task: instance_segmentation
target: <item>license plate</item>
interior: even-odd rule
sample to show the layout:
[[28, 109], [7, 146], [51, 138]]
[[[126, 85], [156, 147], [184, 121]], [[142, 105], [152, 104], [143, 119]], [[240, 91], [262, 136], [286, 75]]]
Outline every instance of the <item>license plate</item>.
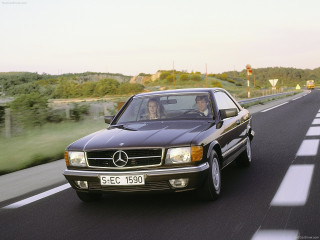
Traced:
[[100, 181], [101, 185], [105, 186], [106, 185], [116, 185], [120, 186], [135, 185], [144, 185], [145, 183], [144, 175], [127, 175], [123, 176], [100, 176]]

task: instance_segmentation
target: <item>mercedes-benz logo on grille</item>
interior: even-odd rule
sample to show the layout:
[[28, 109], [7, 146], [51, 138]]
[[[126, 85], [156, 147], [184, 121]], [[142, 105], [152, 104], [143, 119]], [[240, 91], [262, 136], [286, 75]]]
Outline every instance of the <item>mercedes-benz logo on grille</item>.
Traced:
[[112, 159], [113, 157], [113, 162], [115, 166], [120, 167], [124, 167], [128, 162], [128, 156], [124, 151], [120, 150], [114, 153]]

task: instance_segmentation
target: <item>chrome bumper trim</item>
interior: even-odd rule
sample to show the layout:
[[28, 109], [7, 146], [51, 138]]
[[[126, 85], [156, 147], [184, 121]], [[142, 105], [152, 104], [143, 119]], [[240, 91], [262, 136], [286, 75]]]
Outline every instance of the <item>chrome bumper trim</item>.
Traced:
[[205, 163], [198, 166], [192, 167], [175, 168], [167, 169], [144, 170], [138, 171], [113, 172], [107, 171], [91, 171], [75, 170], [71, 170], [67, 169], [63, 172], [64, 176], [71, 176], [90, 177], [98, 177], [101, 175], [117, 176], [126, 175], [136, 175], [143, 174], [147, 176], [160, 176], [178, 174], [195, 173], [203, 171], [209, 168], [209, 163]]

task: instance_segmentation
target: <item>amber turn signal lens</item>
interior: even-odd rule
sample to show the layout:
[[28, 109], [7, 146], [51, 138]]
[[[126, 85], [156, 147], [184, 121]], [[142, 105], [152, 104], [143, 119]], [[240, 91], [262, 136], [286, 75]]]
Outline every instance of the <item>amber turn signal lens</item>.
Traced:
[[193, 162], [202, 160], [203, 154], [203, 147], [201, 146], [192, 146], [191, 151], [191, 161], [193, 161]]
[[64, 155], [66, 166], [69, 166], [69, 158], [68, 153], [69, 152], [65, 151]]

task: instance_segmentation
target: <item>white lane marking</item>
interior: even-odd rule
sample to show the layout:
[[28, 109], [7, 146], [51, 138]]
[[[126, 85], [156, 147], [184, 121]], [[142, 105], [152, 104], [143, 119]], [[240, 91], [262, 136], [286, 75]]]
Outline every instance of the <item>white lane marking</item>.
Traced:
[[307, 200], [311, 183], [314, 167], [314, 165], [310, 164], [303, 165], [291, 165], [288, 170], [282, 182], [281, 183], [279, 188], [270, 205], [273, 206], [304, 206]]
[[69, 183], [63, 185], [50, 190], [44, 192], [31, 197], [25, 199], [3, 207], [5, 209], [9, 209], [18, 208], [26, 205], [44, 198], [67, 189], [71, 187]]
[[319, 139], [306, 139], [308, 140], [303, 140], [302, 144], [301, 144], [299, 149], [297, 153], [297, 156], [316, 156], [318, 151], [319, 145]]
[[285, 103], [280, 104], [276, 106], [272, 107], [262, 111], [260, 112], [266, 112], [278, 107], [279, 107], [288, 103], [289, 102], [285, 102]]
[[320, 136], [320, 127], [310, 127], [306, 135], [307, 136]]
[[320, 113], [317, 113], [316, 116], [316, 118], [320, 118]]
[[320, 119], [317, 118], [313, 120], [312, 125], [320, 125]]
[[303, 97], [304, 96], [302, 96], [298, 97], [291, 100], [294, 101]]
[[295, 230], [258, 230], [253, 236], [251, 239], [252, 240], [296, 240], [298, 239], [299, 231]]

